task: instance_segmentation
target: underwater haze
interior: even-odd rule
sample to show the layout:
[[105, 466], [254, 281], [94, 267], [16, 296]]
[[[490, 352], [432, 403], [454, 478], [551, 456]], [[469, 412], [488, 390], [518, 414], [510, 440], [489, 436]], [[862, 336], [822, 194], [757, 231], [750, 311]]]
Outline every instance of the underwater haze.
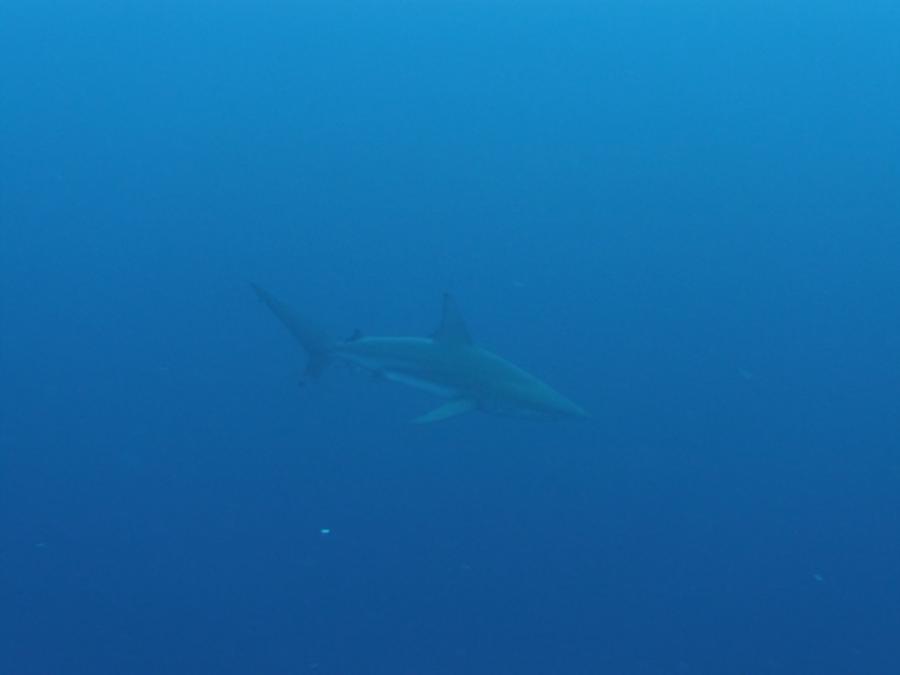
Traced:
[[[569, 1], [171, 0], [8, 0], [0, 5], [0, 675], [506, 675], [892, 675], [900, 671], [900, 8], [898, 2], [650, 0]], [[249, 282], [265, 287], [332, 335], [429, 336], [439, 323], [442, 293], [452, 292], [475, 342], [526, 369], [589, 412], [591, 419], [540, 421], [472, 412], [432, 424], [410, 425], [441, 400], [336, 363], [311, 382], [303, 351], [252, 292]]]

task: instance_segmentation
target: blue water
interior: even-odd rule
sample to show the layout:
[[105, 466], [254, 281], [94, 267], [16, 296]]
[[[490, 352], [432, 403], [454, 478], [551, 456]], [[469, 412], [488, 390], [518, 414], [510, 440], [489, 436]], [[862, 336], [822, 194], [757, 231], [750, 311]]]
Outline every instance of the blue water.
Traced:
[[[900, 672], [900, 359], [900, 114], [900, 6], [895, 2], [433, 2], [19, 2], [0, 5], [0, 669], [2, 675], [318, 674], [889, 674]], [[473, 414], [423, 428], [407, 422], [437, 405], [428, 395], [336, 368], [301, 387], [304, 355], [248, 289], [248, 279], [264, 284], [335, 334], [425, 335], [437, 324], [441, 293], [452, 290], [477, 341], [539, 375], [593, 413], [589, 422], [535, 422]]]

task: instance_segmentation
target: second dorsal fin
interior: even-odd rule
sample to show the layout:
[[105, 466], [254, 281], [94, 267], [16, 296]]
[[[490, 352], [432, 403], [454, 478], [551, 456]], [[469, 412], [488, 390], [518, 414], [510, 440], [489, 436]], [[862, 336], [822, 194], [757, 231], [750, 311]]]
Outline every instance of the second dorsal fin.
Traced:
[[449, 293], [445, 293], [443, 297], [443, 304], [441, 321], [437, 328], [431, 336], [435, 341], [458, 345], [471, 344], [472, 340], [464, 321], [453, 298]]

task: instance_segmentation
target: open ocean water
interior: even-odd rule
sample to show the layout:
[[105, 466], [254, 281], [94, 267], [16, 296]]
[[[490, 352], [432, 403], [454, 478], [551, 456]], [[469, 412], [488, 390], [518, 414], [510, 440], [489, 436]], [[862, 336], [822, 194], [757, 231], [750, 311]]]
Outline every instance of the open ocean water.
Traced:
[[[0, 14], [0, 675], [583, 675], [891, 675], [900, 672], [900, 4], [893, 1], [412, 1], [6, 0]], [[477, 342], [530, 370], [590, 411], [591, 420], [538, 422], [472, 413], [429, 426], [408, 423], [438, 404], [427, 394], [334, 366], [316, 382], [303, 382], [304, 354], [248, 289], [248, 280], [264, 285], [335, 335], [428, 335], [438, 322], [442, 292], [452, 291]]]

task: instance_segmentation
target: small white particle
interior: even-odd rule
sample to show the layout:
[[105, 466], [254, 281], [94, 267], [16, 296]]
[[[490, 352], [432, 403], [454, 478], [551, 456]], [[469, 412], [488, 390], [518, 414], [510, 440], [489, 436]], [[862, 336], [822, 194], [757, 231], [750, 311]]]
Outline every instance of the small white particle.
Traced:
[[331, 533], [331, 529], [329, 528], [324, 528], [320, 529], [320, 534], [324, 535], [328, 535]]

